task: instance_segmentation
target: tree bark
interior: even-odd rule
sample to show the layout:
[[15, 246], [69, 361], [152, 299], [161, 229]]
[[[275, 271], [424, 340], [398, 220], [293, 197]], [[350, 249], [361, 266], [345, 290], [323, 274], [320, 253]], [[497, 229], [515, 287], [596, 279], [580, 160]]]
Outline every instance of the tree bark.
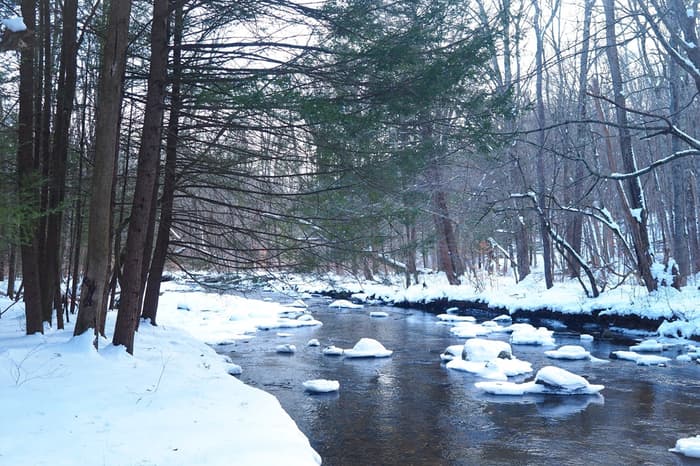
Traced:
[[74, 334], [80, 334], [93, 327], [96, 333], [105, 334], [101, 324], [106, 310], [107, 285], [109, 276], [112, 220], [112, 196], [114, 177], [114, 169], [118, 146], [119, 118], [121, 112], [122, 90], [128, 40], [128, 30], [131, 7], [131, 0], [112, 0], [109, 7], [99, 86], [95, 138], [95, 161], [92, 178], [88, 230], [88, 250], [81, 291], [80, 306]]
[[[626, 173], [632, 173], [638, 170], [632, 146], [631, 137], [627, 122], [626, 103], [616, 41], [615, 24], [614, 0], [602, 0], [605, 12], [606, 52], [608, 59], [613, 87], [616, 116], [619, 134], [618, 138], [623, 167]], [[650, 292], [658, 287], [651, 271], [653, 260], [647, 229], [647, 218], [648, 214], [641, 183], [639, 177], [631, 177], [626, 180], [625, 184], [628, 209], [624, 209], [629, 229], [632, 236], [635, 252], [638, 272], [644, 284]]]
[[161, 281], [170, 243], [170, 229], [172, 225], [173, 205], [175, 194], [178, 137], [180, 129], [180, 112], [182, 105], [182, 100], [180, 92], [180, 85], [182, 78], [182, 64], [183, 2], [179, 0], [175, 14], [175, 25], [173, 33], [173, 57], [172, 86], [170, 102], [170, 110], [165, 147], [165, 172], [163, 182], [163, 195], [160, 208], [160, 220], [158, 224], [158, 232], [151, 262], [144, 299], [142, 317], [149, 320], [152, 325], [156, 325]]
[[120, 307], [113, 339], [113, 345], [124, 345], [129, 353], [133, 354], [134, 336], [140, 315], [142, 300], [144, 261], [144, 254], [148, 233], [150, 211], [154, 208], [154, 186], [157, 181], [157, 169], [160, 158], [161, 131], [164, 109], [164, 93], [167, 76], [168, 41], [167, 27], [168, 17], [168, 0], [155, 0], [151, 36], [151, 59], [143, 130], [138, 162], [137, 175], [127, 239]]
[[[21, 50], [19, 76], [20, 80], [19, 99], [17, 165], [18, 187], [18, 197], [20, 205], [35, 212], [39, 210], [39, 198], [37, 190], [40, 179], [39, 173], [34, 163], [34, 44]], [[39, 258], [38, 249], [37, 225], [35, 221], [30, 220], [21, 226], [20, 236], [22, 240], [20, 248], [22, 263], [22, 273], [24, 285], [24, 294], [26, 325], [26, 334], [32, 334], [39, 332], [43, 333], [43, 327], [40, 280], [38, 262]], [[35, 30], [35, 2], [31, 0], [22, 0], [21, 9], [25, 24], [30, 31]]]

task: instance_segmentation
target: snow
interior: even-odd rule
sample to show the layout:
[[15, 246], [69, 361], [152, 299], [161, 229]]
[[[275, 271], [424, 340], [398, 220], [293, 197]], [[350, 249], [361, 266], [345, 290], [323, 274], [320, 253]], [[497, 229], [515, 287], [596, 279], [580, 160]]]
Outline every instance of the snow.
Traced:
[[390, 315], [386, 312], [382, 311], [371, 311], [369, 315], [370, 317], [375, 318], [385, 318], [389, 316]]
[[677, 440], [674, 448], [668, 450], [672, 452], [681, 454], [691, 458], [700, 458], [700, 435], [696, 435], [695, 437], [683, 438]]
[[461, 353], [457, 353], [457, 348], [453, 346], [448, 347], [445, 352], [453, 357], [445, 366], [449, 369], [471, 373], [478, 376], [494, 380], [505, 380], [509, 377], [520, 375], [532, 372], [531, 363], [513, 358], [511, 347], [507, 342], [496, 340], [490, 340], [474, 338], [466, 341]]
[[629, 346], [629, 351], [640, 352], [660, 352], [664, 350], [664, 345], [655, 339], [648, 339], [650, 340], [645, 340], [636, 345]]
[[464, 347], [464, 345], [458, 344], [456, 345], [451, 345], [446, 348], [440, 356], [441, 360], [444, 362], [450, 361], [456, 358], [461, 358]]
[[580, 346], [576, 345], [564, 345], [555, 350], [545, 351], [545, 355], [550, 358], [556, 359], [571, 360], [586, 360], [591, 358], [591, 354], [584, 348]]
[[338, 391], [340, 387], [339, 381], [334, 380], [320, 379], [316, 379], [303, 382], [303, 386], [305, 390], [314, 393], [326, 393]]
[[633, 351], [613, 351], [610, 356], [616, 359], [632, 361], [641, 366], [650, 366], [654, 365], [658, 366], [662, 366], [669, 362], [671, 358], [656, 355], [640, 354]]
[[[275, 465], [315, 466], [322, 462], [319, 456], [273, 396], [243, 383], [229, 374], [235, 368], [203, 341], [231, 340], [223, 327], [240, 336], [254, 327], [255, 319], [273, 309], [260, 302], [232, 300], [240, 306], [221, 309], [226, 316], [196, 323], [206, 312], [177, 310], [175, 303], [183, 294], [165, 292], [159, 314], [159, 327], [142, 323], [136, 335], [135, 356], [101, 338], [99, 352], [92, 345], [94, 337], [89, 334], [73, 337], [71, 323], [66, 330], [47, 329], [44, 335], [24, 336], [24, 306], [19, 302], [0, 318], [0, 400], [4, 400], [0, 425], [0, 463], [10, 465], [172, 465]], [[227, 320], [230, 313], [253, 314], [249, 322]], [[116, 313], [109, 312], [106, 329], [113, 330]], [[12, 302], [0, 297], [0, 308], [5, 309]]]
[[19, 17], [11, 17], [13, 18], [2, 19], [2, 23], [7, 30], [14, 32], [19, 32], [27, 30], [27, 28], [23, 20], [23, 18]]
[[296, 346], [292, 344], [280, 344], [275, 347], [275, 351], [278, 353], [283, 354], [292, 354], [296, 352]]
[[339, 356], [343, 355], [344, 351], [342, 348], [332, 345], [327, 347], [322, 350], [322, 354], [328, 356]]
[[392, 355], [393, 351], [385, 348], [381, 343], [374, 339], [370, 338], [362, 338], [356, 343], [352, 349], [344, 349], [343, 354], [349, 358], [367, 358], [376, 357], [374, 358], [388, 357]]
[[490, 394], [512, 396], [531, 394], [576, 395], [592, 395], [597, 393], [604, 389], [604, 385], [594, 385], [589, 383], [585, 378], [555, 366], [546, 366], [538, 371], [533, 381], [521, 383], [507, 382], [477, 382], [474, 386]]
[[321, 345], [319, 340], [314, 338], [315, 339], [311, 339], [307, 342], [307, 346], [312, 347], [317, 347]]
[[553, 335], [553, 331], [543, 327], [535, 328], [531, 326], [529, 327], [521, 327], [513, 331], [510, 338], [511, 344], [522, 345], [534, 345], [551, 346], [555, 345], [555, 340]]
[[440, 321], [451, 322], [476, 322], [476, 318], [472, 316], [464, 316], [452, 314], [446, 313], [448, 314], [440, 314], [436, 316]]
[[494, 329], [483, 325], [466, 321], [464, 322], [459, 322], [453, 327], [449, 330], [456, 336], [462, 338], [475, 338], [475, 337], [488, 335], [494, 331]]
[[356, 304], [351, 302], [351, 301], [346, 300], [342, 299], [340, 300], [336, 300], [330, 303], [328, 307], [335, 308], [358, 309], [363, 308], [364, 306], [360, 304]]

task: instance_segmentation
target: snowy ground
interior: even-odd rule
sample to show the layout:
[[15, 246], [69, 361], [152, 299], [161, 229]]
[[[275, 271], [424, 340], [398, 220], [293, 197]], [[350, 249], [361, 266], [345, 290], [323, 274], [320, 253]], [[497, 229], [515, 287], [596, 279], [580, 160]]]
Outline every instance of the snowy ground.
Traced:
[[[24, 336], [23, 309], [19, 302], [0, 317], [0, 404], [2, 408], [0, 427], [0, 465], [160, 465], [281, 465], [316, 466], [321, 461], [307, 439], [273, 396], [244, 384], [226, 373], [230, 366], [204, 342], [221, 342], [229, 339], [244, 338], [259, 325], [275, 324], [287, 309], [279, 305], [229, 296], [175, 293], [165, 293], [159, 313], [159, 327], [142, 325], [136, 337], [135, 356], [128, 355], [122, 347], [115, 347], [105, 340], [100, 342], [99, 352], [94, 349], [90, 335], [73, 338], [71, 329], [60, 331], [47, 329], [45, 335]], [[107, 328], [110, 334], [117, 314], [110, 312]], [[0, 312], [12, 302], [0, 297]]]
[[315, 292], [329, 289], [328, 281], [333, 282], [336, 290], [347, 290], [354, 294], [354, 300], [379, 299], [385, 302], [398, 302], [425, 303], [442, 299], [454, 301], [477, 301], [509, 310], [535, 310], [545, 308], [567, 314], [589, 314], [594, 310], [604, 309], [603, 313], [619, 315], [635, 315], [652, 319], [667, 319], [659, 330], [663, 335], [688, 337], [695, 336], [700, 337], [700, 277], [691, 277], [689, 284], [680, 291], [670, 287], [660, 287], [658, 291], [649, 294], [642, 286], [626, 284], [604, 292], [597, 298], [588, 298], [577, 280], [555, 281], [554, 287], [546, 290], [542, 273], [534, 272], [517, 284], [512, 277], [484, 277], [477, 281], [464, 279], [464, 285], [450, 286], [443, 274], [425, 274], [420, 277], [421, 283], [407, 288], [401, 285], [401, 276], [391, 284], [373, 282], [356, 279], [352, 280], [335, 276], [326, 276], [315, 280], [308, 277], [286, 277], [276, 284], [281, 288], [292, 288], [300, 291]]

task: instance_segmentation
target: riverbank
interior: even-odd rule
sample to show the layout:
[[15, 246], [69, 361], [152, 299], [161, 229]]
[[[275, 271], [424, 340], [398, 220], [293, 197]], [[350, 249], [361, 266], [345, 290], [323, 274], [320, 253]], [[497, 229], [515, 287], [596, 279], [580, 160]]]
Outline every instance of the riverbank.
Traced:
[[588, 298], [576, 280], [557, 281], [552, 289], [547, 290], [541, 273], [534, 272], [519, 284], [509, 277], [484, 278], [477, 283], [466, 281], [462, 285], [450, 286], [442, 274], [425, 274], [420, 277], [420, 283], [406, 288], [397, 280], [385, 279], [383, 283], [334, 276], [314, 277], [286, 277], [284, 282], [277, 282], [278, 287], [349, 298], [357, 302], [379, 302], [400, 307], [415, 308], [438, 314], [452, 308], [478, 310], [495, 315], [505, 313], [515, 318], [525, 318], [535, 321], [557, 321], [573, 331], [605, 333], [628, 330], [657, 333], [663, 336], [700, 340], [700, 302], [699, 277], [692, 277], [688, 285], [679, 291], [671, 287], [662, 287], [650, 294], [641, 286], [625, 284], [604, 292], [597, 298]]
[[[135, 354], [131, 356], [121, 347], [114, 347], [108, 339], [101, 339], [99, 351], [94, 348], [92, 335], [72, 337], [72, 323], [64, 330], [46, 328], [45, 333], [26, 337], [22, 302], [8, 308], [12, 302], [0, 296], [0, 310], [7, 310], [0, 318], [0, 400], [4, 400], [0, 428], [0, 465], [100, 465], [181, 466], [276, 465], [317, 466], [322, 462], [306, 438], [273, 395], [245, 384], [228, 374], [241, 369], [226, 360], [204, 342], [244, 337], [261, 323], [276, 322], [285, 309], [281, 305], [210, 294], [165, 292], [159, 311], [159, 326], [141, 325], [136, 335]], [[116, 313], [109, 312], [106, 329], [111, 334]]]

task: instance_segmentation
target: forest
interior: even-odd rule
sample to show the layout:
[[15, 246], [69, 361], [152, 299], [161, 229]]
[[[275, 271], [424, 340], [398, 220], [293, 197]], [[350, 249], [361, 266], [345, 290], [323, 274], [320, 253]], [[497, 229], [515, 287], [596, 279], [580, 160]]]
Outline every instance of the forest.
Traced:
[[25, 0], [0, 4], [4, 28], [0, 44], [0, 156], [4, 182], [0, 199], [0, 271], [8, 284], [7, 295], [25, 300], [26, 333], [43, 332], [45, 321], [62, 329], [65, 319], [76, 319], [75, 334], [91, 330], [104, 334], [106, 309], [120, 302], [113, 342], [133, 351], [134, 335], [142, 316], [155, 325], [161, 279], [168, 270], [235, 272], [266, 270], [313, 272], [331, 270], [368, 277], [388, 272], [404, 274], [406, 285], [417, 282], [419, 269], [441, 270], [452, 284], [479, 279], [478, 270], [524, 278], [536, 267], [544, 269], [546, 288], [562, 278], [575, 277], [590, 298], [626, 282], [639, 282], [650, 292], [662, 285], [680, 287], [700, 269], [698, 177], [700, 145], [696, 120], [700, 82], [697, 0], [435, 0], [224, 1], [172, 0], [139, 1]]

